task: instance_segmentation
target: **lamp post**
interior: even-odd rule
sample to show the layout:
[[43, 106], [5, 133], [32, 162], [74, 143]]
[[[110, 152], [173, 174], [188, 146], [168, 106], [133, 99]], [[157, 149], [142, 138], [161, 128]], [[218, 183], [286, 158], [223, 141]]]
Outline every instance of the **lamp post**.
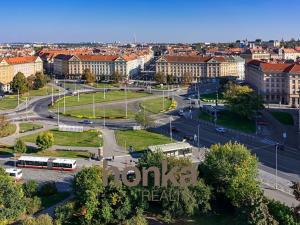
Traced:
[[278, 151], [278, 142], [275, 146], [275, 161], [276, 159], [275, 166], [275, 188], [277, 191], [277, 184], [278, 170], [278, 153], [277, 155]]
[[172, 117], [170, 117], [170, 138], [171, 142], [173, 138], [172, 135]]

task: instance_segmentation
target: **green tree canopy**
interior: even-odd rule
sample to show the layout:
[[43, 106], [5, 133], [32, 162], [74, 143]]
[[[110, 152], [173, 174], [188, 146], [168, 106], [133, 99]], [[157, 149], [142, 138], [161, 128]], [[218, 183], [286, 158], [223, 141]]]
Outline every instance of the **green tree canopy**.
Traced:
[[14, 93], [17, 93], [19, 89], [19, 93], [22, 94], [28, 91], [28, 82], [26, 78], [23, 73], [19, 72], [14, 76], [14, 77], [11, 83], [11, 88]]
[[120, 83], [122, 81], [122, 77], [120, 73], [118, 71], [114, 71], [116, 72], [113, 72], [112, 76], [112, 80], [116, 83]]
[[236, 113], [243, 117], [245, 117], [249, 119], [251, 119], [257, 110], [263, 109], [264, 107], [263, 103], [264, 103], [262, 96], [253, 91], [254, 90], [247, 86], [243, 86], [231, 83], [226, 84], [226, 90], [224, 93], [224, 97], [226, 101], [228, 107], [231, 111]]
[[26, 219], [26, 220], [22, 222], [22, 225], [53, 225], [53, 221], [51, 217], [47, 214], [43, 214], [41, 215], [40, 215], [36, 218], [31, 218], [31, 217]]
[[36, 139], [36, 145], [42, 150], [44, 150], [50, 148], [54, 143], [54, 138], [53, 133], [49, 132], [42, 132], [44, 133], [39, 134]]
[[185, 72], [182, 77], [182, 82], [184, 85], [188, 85], [188, 84], [192, 83], [193, 79], [192, 74], [189, 72]]
[[22, 139], [18, 139], [15, 144], [14, 147], [14, 152], [17, 153], [25, 153], [27, 151], [27, 147], [25, 143]]
[[0, 168], [0, 224], [6, 224], [13, 221], [19, 217], [19, 216], [25, 212], [24, 202], [24, 195], [20, 184], [16, 183], [15, 182], [4, 170], [1, 166]]
[[154, 122], [152, 118], [150, 117], [149, 113], [148, 113], [144, 110], [139, 112], [135, 115], [135, 118], [136, 122], [140, 124], [142, 126], [146, 128], [152, 126]]
[[82, 76], [82, 79], [85, 80], [85, 83], [90, 84], [95, 83], [96, 79], [95, 73], [94, 75], [90, 70], [91, 69], [85, 69]]
[[35, 89], [39, 89], [45, 86], [47, 82], [46, 76], [42, 73], [41, 72], [37, 72], [35, 75], [34, 83], [33, 84], [33, 88]]
[[164, 74], [160, 72], [159, 72], [155, 74], [154, 78], [156, 82], [160, 84], [164, 84], [166, 82]]

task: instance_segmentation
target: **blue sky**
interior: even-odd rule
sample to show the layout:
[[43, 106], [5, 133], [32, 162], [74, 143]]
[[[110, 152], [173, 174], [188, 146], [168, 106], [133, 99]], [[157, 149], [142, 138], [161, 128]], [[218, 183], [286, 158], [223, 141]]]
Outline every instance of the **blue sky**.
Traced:
[[0, 2], [0, 18], [1, 22], [0, 35], [0, 42], [25, 42], [29, 41], [62, 42], [77, 42], [86, 41], [109, 42], [115, 41], [130, 42], [134, 40], [134, 34], [138, 42], [220, 42], [248, 38], [248, 40], [257, 38], [270, 39], [289, 39], [293, 37], [297, 39], [300, 35], [299, 23], [300, 0], [294, 0], [105, 0], [11, 0]]

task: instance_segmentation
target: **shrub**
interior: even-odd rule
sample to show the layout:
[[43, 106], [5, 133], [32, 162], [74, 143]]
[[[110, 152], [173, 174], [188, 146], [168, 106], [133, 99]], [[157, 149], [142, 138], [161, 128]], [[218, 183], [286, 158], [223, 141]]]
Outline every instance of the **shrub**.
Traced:
[[36, 218], [31, 218], [33, 217], [27, 218], [24, 222], [23, 220], [22, 225], [53, 225], [53, 222], [51, 217], [47, 214], [43, 214], [41, 215]]
[[23, 140], [20, 139], [19, 138], [14, 146], [14, 152], [17, 153], [24, 153], [28, 150], [27, 149], [26, 145]]
[[268, 204], [268, 208], [271, 215], [278, 221], [280, 225], [298, 225], [299, 223], [296, 218], [293, 212], [290, 208], [283, 204], [278, 201], [271, 200]]
[[40, 193], [42, 196], [48, 196], [53, 195], [57, 193], [57, 188], [55, 184], [55, 182], [49, 182], [45, 183], [41, 188]]
[[53, 145], [54, 141], [54, 137], [52, 133], [50, 132], [44, 132], [46, 133], [39, 134], [36, 140], [36, 144], [41, 150], [45, 150], [49, 148]]
[[39, 197], [35, 196], [32, 198], [25, 198], [24, 200], [26, 209], [26, 213], [30, 215], [34, 214], [35, 213], [41, 209], [41, 204], [42, 206], [41, 199]]
[[27, 182], [22, 185], [25, 196], [29, 198], [34, 196], [37, 195], [38, 189], [38, 185], [36, 181], [31, 180]]

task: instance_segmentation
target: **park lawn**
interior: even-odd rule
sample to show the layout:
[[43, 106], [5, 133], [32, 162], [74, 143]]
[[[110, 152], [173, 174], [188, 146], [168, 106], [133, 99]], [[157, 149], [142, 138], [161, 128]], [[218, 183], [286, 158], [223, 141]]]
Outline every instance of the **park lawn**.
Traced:
[[[200, 95], [200, 99], [203, 101], [212, 101], [216, 100], [217, 96], [216, 97], [216, 93], [210, 93], [206, 94], [202, 94]], [[224, 98], [223, 93], [218, 93], [218, 100], [223, 101], [224, 101]]]
[[172, 142], [169, 137], [156, 133], [151, 132], [144, 130], [129, 130], [123, 131], [119, 130], [115, 132], [115, 134], [118, 145], [128, 148], [130, 146], [132, 146], [135, 151], [139, 151], [147, 149], [149, 145], [155, 145], [171, 143]]
[[[166, 111], [171, 107], [172, 100], [166, 97], [165, 98], [161, 97], [159, 98], [145, 100], [141, 103], [140, 104], [141, 107], [147, 109], [145, 110], [156, 114], [161, 112]], [[164, 103], [163, 101], [164, 98]]]
[[119, 87], [119, 84], [109, 83], [96, 83], [92, 84], [93, 87], [98, 88], [110, 88]]
[[[102, 138], [97, 135], [99, 135], [98, 131], [92, 130], [90, 130], [82, 132], [69, 132], [59, 131], [55, 129], [53, 130], [48, 131], [54, 134], [54, 145], [68, 146], [87, 147], [97, 147], [102, 146], [103, 142]], [[21, 138], [23, 141], [28, 142], [35, 143], [36, 139], [39, 134], [40, 133], [35, 133]]]
[[62, 201], [71, 195], [70, 194], [69, 192], [56, 192], [58, 193], [48, 196], [41, 196], [40, 199], [41, 197], [42, 208], [47, 208], [58, 203]]
[[15, 124], [11, 124], [11, 123], [7, 125], [1, 130], [0, 131], [0, 137], [4, 137], [14, 134], [16, 130], [16, 126]]
[[[45, 86], [37, 90], [29, 90], [29, 92], [24, 94], [26, 96], [32, 97], [35, 96], [43, 96], [50, 95], [52, 92], [52, 86], [50, 85], [45, 85]], [[57, 93], [59, 92], [59, 88], [53, 87], [53, 93]]]
[[41, 156], [59, 157], [68, 158], [86, 158], [86, 159], [90, 158], [90, 153], [86, 151], [81, 151], [63, 150], [42, 150], [44, 151], [39, 151], [35, 153], [36, 155]]
[[20, 133], [24, 133], [26, 132], [35, 130], [43, 128], [43, 125], [32, 123], [20, 123], [20, 125], [19, 123]]
[[[65, 101], [66, 103], [66, 107], [71, 106], [93, 104], [93, 96], [94, 94], [95, 103], [109, 102], [112, 101], [121, 100], [125, 100], [125, 91], [121, 91], [117, 90], [119, 91], [110, 91], [106, 92], [104, 100], [104, 92], [88, 93], [80, 94], [79, 98], [79, 102], [78, 100], [78, 96], [67, 96]], [[141, 92], [127, 91], [127, 99], [138, 98], [149, 96], [152, 94], [150, 94], [145, 92]], [[54, 107], [55, 109], [57, 106], [59, 102], [60, 104], [60, 108], [63, 104], [63, 98], [60, 98], [59, 100], [55, 102]]]
[[[18, 100], [17, 95], [6, 95], [5, 97], [0, 99], [0, 111], [3, 110], [7, 110], [16, 108], [18, 105]], [[20, 97], [20, 104], [26, 100], [26, 98], [24, 97]]]
[[273, 117], [279, 121], [281, 123], [285, 125], [294, 125], [294, 121], [292, 115], [290, 113], [286, 112], [272, 111], [271, 113]]
[[0, 149], [0, 155], [9, 155], [13, 154], [13, 147], [6, 146], [2, 146], [1, 144]]
[[69, 116], [79, 118], [91, 119], [102, 118], [105, 116], [106, 119], [133, 119], [135, 117], [135, 113], [133, 111], [129, 110], [127, 112], [127, 118], [126, 117], [126, 113], [125, 109], [119, 108], [112, 108], [108, 109], [98, 108], [96, 106], [95, 111], [95, 118], [93, 114], [93, 109], [89, 108], [75, 109], [66, 111], [65, 116]]
[[[255, 122], [255, 121], [240, 117], [240, 116], [236, 114], [229, 111], [218, 112], [218, 117], [217, 124], [227, 128], [229, 128], [237, 130], [248, 133], [253, 133], [256, 131]], [[209, 114], [209, 113], [204, 112], [200, 112], [199, 117], [200, 119], [208, 121], [213, 122], [214, 118], [214, 116]]]

